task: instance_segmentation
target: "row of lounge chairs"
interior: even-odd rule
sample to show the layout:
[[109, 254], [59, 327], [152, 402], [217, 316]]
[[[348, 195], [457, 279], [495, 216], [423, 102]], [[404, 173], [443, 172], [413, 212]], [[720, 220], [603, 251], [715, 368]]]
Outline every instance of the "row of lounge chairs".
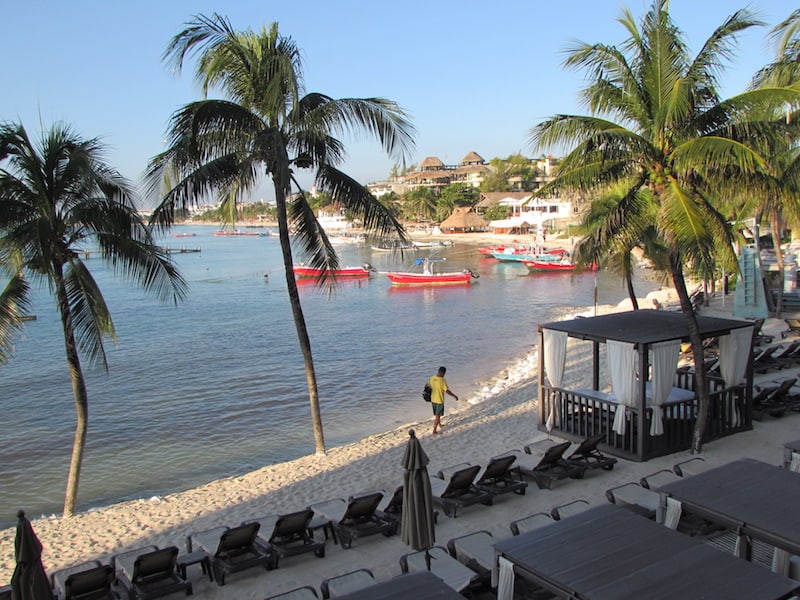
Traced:
[[783, 416], [787, 410], [800, 411], [800, 393], [794, 388], [799, 383], [797, 377], [783, 379], [780, 383], [765, 386], [759, 389], [753, 397], [752, 406], [753, 418], [760, 421], [766, 413], [774, 417]]
[[[143, 600], [181, 592], [191, 595], [193, 589], [186, 572], [189, 566], [199, 565], [211, 581], [224, 586], [227, 575], [255, 567], [274, 570], [287, 558], [309, 552], [323, 559], [328, 538], [346, 548], [361, 537], [380, 533], [388, 537], [398, 532], [402, 514], [403, 489], [399, 485], [390, 497], [381, 490], [328, 500], [291, 513], [259, 517], [231, 527], [225, 526], [189, 534], [186, 539], [186, 553], [181, 554], [177, 546], [164, 547], [146, 546], [112, 556], [109, 565], [94, 561], [53, 573], [52, 581], [58, 599], [63, 600], [90, 598], [117, 598], [120, 590], [124, 596]], [[586, 439], [565, 459], [564, 455], [571, 443], [546, 440], [526, 445], [523, 452], [510, 451], [491, 459], [484, 465], [459, 464], [439, 471], [431, 480], [434, 500], [448, 516], [456, 517], [461, 508], [478, 503], [491, 505], [495, 497], [510, 493], [524, 495], [528, 485], [523, 476], [533, 478], [541, 489], [564, 477], [582, 477], [585, 470], [597, 468], [611, 469], [617, 460], [601, 454], [596, 447], [603, 436]], [[546, 520], [551, 521], [585, 505], [585, 500], [554, 508], [551, 514], [542, 513], [517, 520], [511, 526], [513, 534], [524, 532]], [[348, 577], [324, 583], [321, 592], [325, 598], [357, 579], [365, 583], [372, 575], [361, 571]], [[400, 561], [403, 572], [415, 570], [420, 557], [412, 552]], [[452, 558], [454, 549], [433, 549], [429, 555], [441, 565], [445, 562], [443, 552]], [[299, 588], [296, 597], [304, 597], [309, 589]], [[324, 539], [315, 539], [314, 532], [324, 532]]]

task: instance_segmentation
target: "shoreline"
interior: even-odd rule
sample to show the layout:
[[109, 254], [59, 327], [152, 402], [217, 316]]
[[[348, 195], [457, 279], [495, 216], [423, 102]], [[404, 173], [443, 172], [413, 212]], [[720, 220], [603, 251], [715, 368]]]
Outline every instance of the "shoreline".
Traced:
[[[182, 546], [187, 533], [222, 525], [231, 526], [249, 518], [295, 510], [318, 501], [378, 488], [391, 492], [402, 479], [400, 464], [409, 428], [416, 428], [436, 469], [465, 459], [478, 462], [481, 457], [504, 450], [503, 443], [522, 445], [538, 434], [535, 428], [535, 402], [537, 378], [537, 349], [533, 348], [521, 356], [512, 359], [494, 376], [479, 385], [475, 393], [460, 404], [448, 403], [444, 434], [432, 439], [429, 420], [407, 423], [344, 445], [329, 448], [325, 455], [308, 455], [289, 461], [266, 466], [245, 474], [218, 479], [197, 487], [164, 495], [125, 501], [87, 510], [69, 518], [28, 515], [45, 548], [43, 560], [48, 572], [93, 559], [106, 560], [115, 553], [149, 544]], [[14, 567], [13, 544], [15, 528], [0, 530], [0, 583], [9, 580]], [[232, 596], [215, 595], [215, 585], [200, 593], [204, 597], [263, 597], [264, 593], [240, 594], [242, 588], [231, 586]], [[477, 234], [469, 242], [508, 242], [520, 236], [485, 236]], [[393, 575], [397, 560], [374, 566], [376, 577], [381, 573]], [[602, 305], [602, 312], [622, 309], [621, 305]], [[569, 360], [575, 369], [582, 363], [579, 355]], [[556, 238], [547, 243], [559, 245]], [[302, 568], [294, 576], [303, 576]], [[488, 436], [492, 443], [482, 441]]]

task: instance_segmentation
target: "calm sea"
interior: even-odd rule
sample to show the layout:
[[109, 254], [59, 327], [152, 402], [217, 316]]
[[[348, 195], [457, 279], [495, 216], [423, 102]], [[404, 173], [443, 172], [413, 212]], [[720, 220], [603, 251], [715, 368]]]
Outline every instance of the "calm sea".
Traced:
[[[188, 299], [177, 306], [162, 304], [114, 276], [100, 259], [88, 260], [109, 305], [117, 329], [118, 345], [108, 344], [109, 373], [85, 363], [91, 421], [80, 486], [79, 508], [84, 509], [127, 499], [170, 493], [314, 452], [303, 363], [287, 297], [279, 245], [276, 237], [214, 237], [212, 228], [179, 228], [195, 237], [164, 238], [164, 245], [202, 249], [199, 253], [173, 254], [190, 287]], [[482, 258], [475, 245], [460, 243], [435, 253], [446, 258], [448, 269], [467, 267], [481, 274], [473, 285], [450, 287], [396, 288], [382, 274], [360, 283], [345, 281], [331, 298], [308, 284], [300, 288], [314, 355], [327, 448], [429, 417], [429, 407], [420, 398], [421, 385], [439, 364], [448, 366], [448, 383], [465, 399], [534, 346], [536, 325], [593, 303], [595, 284], [602, 303], [617, 302], [624, 294], [618, 277], [599, 273], [529, 275], [524, 266]], [[0, 367], [0, 527], [11, 526], [18, 508], [34, 516], [61, 512], [75, 419], [59, 318], [47, 289], [36, 293], [34, 311], [38, 320], [27, 323], [10, 364]], [[382, 270], [405, 270], [422, 251], [401, 255], [375, 252], [366, 244], [340, 246], [343, 265], [369, 263]]]

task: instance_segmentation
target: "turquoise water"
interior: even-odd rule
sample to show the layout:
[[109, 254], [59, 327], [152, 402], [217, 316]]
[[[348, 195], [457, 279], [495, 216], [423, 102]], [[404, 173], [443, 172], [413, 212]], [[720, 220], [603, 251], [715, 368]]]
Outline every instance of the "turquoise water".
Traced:
[[[98, 258], [87, 261], [103, 289], [118, 331], [118, 345], [108, 344], [109, 372], [84, 364], [88, 384], [90, 421], [78, 506], [84, 509], [122, 500], [174, 492], [314, 452], [304, 371], [288, 300], [278, 241], [275, 237], [213, 237], [211, 228], [180, 228], [198, 235], [187, 238], [165, 238], [164, 245], [202, 249], [201, 253], [173, 254], [190, 286], [189, 298], [178, 306], [162, 304], [113, 276]], [[618, 278], [604, 274], [528, 273], [526, 267], [483, 258], [475, 245], [460, 243], [435, 253], [448, 259], [444, 266], [453, 270], [467, 267], [481, 274], [472, 286], [393, 288], [383, 274], [361, 282], [343, 282], [331, 298], [310, 285], [301, 285], [301, 296], [315, 360], [327, 448], [429, 417], [429, 408], [420, 398], [422, 383], [438, 365], [447, 365], [449, 385], [463, 398], [468, 398], [510, 363], [533, 348], [537, 324], [592, 304], [596, 280], [601, 303], [616, 303], [624, 294]], [[61, 512], [75, 419], [59, 321], [52, 298], [43, 289], [35, 298], [36, 321], [28, 322], [10, 364], [0, 367], [0, 526], [11, 526], [20, 507], [35, 516]], [[342, 264], [359, 265], [367, 261], [380, 270], [402, 270], [431, 251], [398, 254], [373, 252], [368, 245], [342, 245]]]

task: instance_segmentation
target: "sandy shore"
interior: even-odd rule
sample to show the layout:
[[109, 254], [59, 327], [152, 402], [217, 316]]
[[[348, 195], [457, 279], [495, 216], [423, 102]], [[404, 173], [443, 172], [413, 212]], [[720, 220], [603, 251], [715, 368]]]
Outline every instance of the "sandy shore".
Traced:
[[[269, 466], [240, 477], [217, 480], [199, 488], [166, 496], [127, 502], [66, 518], [35, 519], [33, 525], [44, 546], [44, 562], [48, 572], [91, 559], [108, 560], [112, 554], [150, 544], [183, 546], [188, 533], [222, 525], [232, 526], [259, 516], [295, 511], [313, 503], [375, 489], [391, 491], [402, 482], [401, 460], [410, 427], [415, 429], [430, 460], [431, 473], [459, 462], [485, 463], [488, 458], [546, 436], [536, 430], [536, 358], [534, 351], [514, 364], [473, 399], [459, 403], [448, 402], [442, 435], [431, 436], [431, 422], [415, 423], [341, 447], [331, 448], [325, 456], [307, 456], [290, 462]], [[223, 588], [207, 581], [196, 567], [190, 570], [196, 597], [258, 599], [303, 585], [311, 585], [318, 589], [322, 579], [358, 568], [370, 568], [380, 581], [400, 574], [399, 558], [410, 550], [398, 537], [371, 536], [357, 541], [347, 551], [329, 541], [324, 560], [308, 554], [286, 559], [275, 572], [252, 569], [231, 575]], [[508, 537], [510, 521], [580, 498], [595, 504], [606, 503], [605, 490], [669, 466], [689, 456], [687, 452], [642, 463], [621, 460], [612, 472], [589, 473], [583, 480], [568, 480], [550, 490], [540, 490], [531, 482], [525, 497], [512, 494], [498, 498], [492, 507], [469, 507], [455, 520], [441, 514], [436, 533], [439, 545], [461, 534], [485, 528], [498, 538]], [[754, 430], [705, 445], [703, 459], [719, 465], [744, 455], [778, 465], [781, 461], [783, 443], [797, 438], [798, 416], [755, 422]], [[568, 352], [567, 385], [583, 382], [587, 376], [588, 344], [572, 344]], [[0, 583], [9, 582], [14, 566], [14, 528], [0, 531]], [[656, 293], [665, 303], [674, 298], [668, 290]], [[449, 381], [457, 392], [458, 381]]]

